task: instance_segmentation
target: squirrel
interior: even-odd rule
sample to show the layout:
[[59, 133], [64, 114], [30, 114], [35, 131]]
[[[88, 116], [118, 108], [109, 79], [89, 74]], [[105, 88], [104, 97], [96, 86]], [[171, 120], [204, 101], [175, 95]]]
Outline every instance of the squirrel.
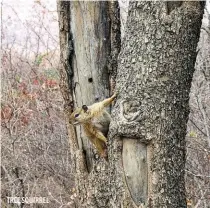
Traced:
[[70, 122], [74, 125], [76, 125], [80, 124], [83, 128], [86, 135], [97, 150], [100, 156], [106, 159], [107, 161], [107, 139], [106, 137], [109, 129], [109, 125], [111, 120], [110, 114], [105, 110], [105, 106], [106, 107], [112, 103], [112, 102], [116, 97], [116, 93], [109, 98], [103, 100], [103, 101], [95, 103], [89, 106], [84, 105], [80, 108], [76, 108], [70, 117]]

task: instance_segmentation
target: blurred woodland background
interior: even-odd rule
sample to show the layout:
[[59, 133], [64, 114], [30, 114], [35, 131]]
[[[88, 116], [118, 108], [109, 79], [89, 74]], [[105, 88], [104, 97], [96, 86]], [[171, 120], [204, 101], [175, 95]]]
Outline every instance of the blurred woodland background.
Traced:
[[[71, 207], [72, 201], [77, 200], [71, 175], [71, 160], [69, 150], [68, 138], [63, 111], [63, 100], [59, 88], [59, 75], [57, 69], [59, 62], [59, 46], [58, 23], [56, 1], [45, 0], [41, 1], [11, 1], [1, 1], [1, 61], [2, 65], [1, 76], [1, 129], [2, 133], [1, 146], [1, 207], [11, 207], [7, 202], [7, 197], [16, 196], [24, 197], [35, 196], [49, 197], [50, 203], [47, 207]], [[187, 144], [186, 187], [189, 207], [204, 208], [210, 207], [210, 13], [206, 8], [202, 26], [195, 72], [191, 92], [190, 104], [191, 110], [186, 137]], [[121, 7], [122, 39], [126, 25], [126, 20], [128, 1], [119, 1]], [[14, 206], [26, 207], [22, 204]], [[45, 207], [41, 203], [38, 207]]]

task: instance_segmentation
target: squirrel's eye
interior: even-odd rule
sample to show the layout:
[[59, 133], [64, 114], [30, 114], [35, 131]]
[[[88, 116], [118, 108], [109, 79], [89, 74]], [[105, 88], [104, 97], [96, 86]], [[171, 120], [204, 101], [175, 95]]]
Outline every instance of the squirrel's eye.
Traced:
[[79, 116], [79, 114], [75, 114], [75, 118]]

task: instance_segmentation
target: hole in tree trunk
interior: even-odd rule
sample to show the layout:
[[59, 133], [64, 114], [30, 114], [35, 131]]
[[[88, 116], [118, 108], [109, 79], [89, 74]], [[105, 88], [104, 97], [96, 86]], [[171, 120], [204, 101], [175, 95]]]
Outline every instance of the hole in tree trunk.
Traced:
[[88, 82], [92, 83], [93, 81], [93, 79], [92, 78], [88, 78]]

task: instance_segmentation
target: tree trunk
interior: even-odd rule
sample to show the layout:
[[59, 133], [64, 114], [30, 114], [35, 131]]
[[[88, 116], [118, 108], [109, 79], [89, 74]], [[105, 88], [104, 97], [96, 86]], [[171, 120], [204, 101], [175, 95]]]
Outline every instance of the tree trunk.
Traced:
[[[189, 110], [188, 104], [189, 94], [196, 56], [196, 47], [199, 37], [203, 7], [200, 2], [130, 2], [128, 20], [123, 44], [119, 59], [119, 66], [116, 61], [120, 46], [119, 19], [116, 2], [60, 2], [58, 4], [60, 25], [61, 62], [60, 66], [61, 78], [61, 87], [64, 97], [67, 118], [72, 111], [74, 106], [89, 105], [109, 95], [110, 90], [114, 88], [116, 75], [116, 87], [118, 95], [112, 116], [113, 120], [110, 125], [108, 151], [109, 163], [99, 158], [79, 127], [76, 130], [69, 124], [70, 145], [75, 175], [75, 182], [78, 196], [74, 206], [81, 207], [120, 207], [127, 208], [138, 207], [186, 207], [184, 176], [185, 158], [185, 136]], [[109, 85], [111, 79], [113, 86]]]
[[175, 208], [186, 207], [184, 174], [185, 164], [185, 140], [186, 128], [189, 112], [189, 95], [196, 57], [196, 48], [199, 38], [203, 8], [202, 2], [130, 2], [125, 39], [124, 40], [118, 62], [118, 72], [116, 82], [116, 88], [119, 93], [112, 115], [113, 119], [110, 128], [110, 133], [114, 138], [110, 139], [110, 157], [112, 158], [110, 170], [113, 174], [111, 178], [113, 183], [114, 196], [109, 200], [115, 207], [135, 207], [134, 204], [143, 207], [157, 207], [155, 208], [171, 207]]
[[[117, 65], [117, 58], [120, 48], [120, 25], [118, 2], [87, 2], [77, 1], [67, 2], [59, 1], [58, 5], [60, 32], [61, 58], [60, 64], [61, 84], [61, 89], [64, 97], [67, 120], [74, 107], [85, 105], [89, 105], [102, 100], [112, 94], [115, 84]], [[80, 126], [75, 129], [70, 123], [68, 126], [72, 159], [74, 171], [77, 194], [77, 198], [75, 202], [75, 207], [107, 207], [107, 203], [111, 194], [108, 190], [109, 179], [108, 174], [108, 164], [98, 156], [95, 149], [89, 141]]]

